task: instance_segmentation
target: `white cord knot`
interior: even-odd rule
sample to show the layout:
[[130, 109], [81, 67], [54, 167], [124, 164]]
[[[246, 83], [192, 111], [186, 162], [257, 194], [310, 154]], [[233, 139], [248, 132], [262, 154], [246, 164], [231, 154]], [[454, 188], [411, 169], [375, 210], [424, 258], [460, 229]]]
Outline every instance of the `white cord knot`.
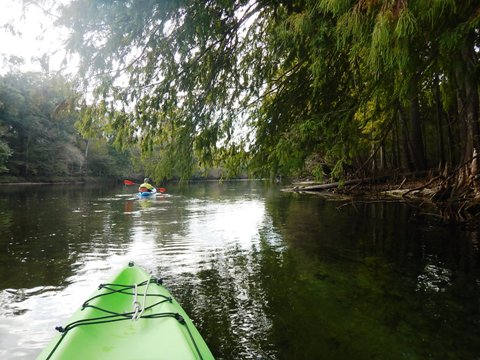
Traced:
[[143, 304], [141, 304], [138, 298], [138, 286], [136, 283], [134, 286], [134, 292], [132, 316], [132, 320], [136, 321], [137, 320], [141, 317], [145, 309], [148, 287], [149, 286], [152, 276], [151, 274], [147, 281], [145, 286], [145, 290], [143, 296]]

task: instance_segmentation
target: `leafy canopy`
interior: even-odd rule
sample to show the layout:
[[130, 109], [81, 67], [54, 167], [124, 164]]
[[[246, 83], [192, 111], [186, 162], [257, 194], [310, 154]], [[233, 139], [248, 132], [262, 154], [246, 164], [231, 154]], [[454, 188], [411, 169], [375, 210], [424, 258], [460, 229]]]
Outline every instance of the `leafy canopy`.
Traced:
[[[358, 168], [367, 158], [373, 158], [379, 146], [390, 146], [392, 153], [406, 152], [424, 165], [422, 123], [435, 121], [424, 109], [432, 105], [423, 103], [433, 78], [442, 78], [443, 86], [453, 97], [460, 86], [457, 76], [473, 76], [479, 59], [468, 59], [460, 54], [478, 49], [479, 10], [476, 1], [432, 0], [408, 1], [255, 0], [187, 0], [141, 1], [74, 0], [59, 6], [60, 15], [58, 23], [72, 31], [67, 44], [69, 50], [80, 55], [80, 74], [87, 89], [92, 90], [98, 113], [84, 113], [84, 132], [101, 127], [120, 147], [139, 143], [150, 159], [157, 157], [159, 164], [152, 165], [153, 177], [161, 178], [176, 172], [187, 178], [197, 164], [249, 165], [251, 171], [265, 174], [290, 173], [302, 168], [310, 156], [318, 154], [341, 174], [346, 166], [356, 163]], [[394, 124], [406, 128], [401, 134], [403, 143], [393, 134]], [[240, 153], [235, 162], [226, 158]], [[399, 114], [409, 113], [399, 120]]]

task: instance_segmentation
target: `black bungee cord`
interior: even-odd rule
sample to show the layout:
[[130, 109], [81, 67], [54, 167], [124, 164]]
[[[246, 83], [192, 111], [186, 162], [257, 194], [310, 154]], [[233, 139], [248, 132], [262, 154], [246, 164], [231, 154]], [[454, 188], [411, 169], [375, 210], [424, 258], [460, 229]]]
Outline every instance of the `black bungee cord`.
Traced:
[[[99, 324], [110, 323], [134, 319], [135, 311], [120, 313], [115, 312], [92, 305], [89, 302], [100, 297], [118, 293], [122, 294], [136, 296], [135, 292], [129, 290], [143, 286], [147, 286], [151, 283], [158, 285], [162, 284], [162, 280], [153, 278], [134, 285], [114, 284], [112, 283], [99, 285], [99, 289], [105, 289], [108, 291], [94, 296], [84, 302], [81, 308], [82, 312], [85, 308], [89, 307], [110, 315], [78, 320], [68, 324], [64, 327], [59, 326], [54, 328], [62, 334], [60, 338], [55, 345], [45, 360], [50, 360], [69, 331], [79, 326], [94, 325]], [[203, 360], [202, 355], [186, 321], [179, 313], [168, 312], [145, 315], [141, 315], [136, 319], [154, 319], [171, 317], [177, 320], [180, 324], [184, 325], [200, 359]], [[143, 309], [142, 312], [153, 308], [163, 303], [168, 302], [172, 303], [174, 298], [159, 294], [146, 293], [142, 296], [149, 297], [158, 297], [163, 299]]]

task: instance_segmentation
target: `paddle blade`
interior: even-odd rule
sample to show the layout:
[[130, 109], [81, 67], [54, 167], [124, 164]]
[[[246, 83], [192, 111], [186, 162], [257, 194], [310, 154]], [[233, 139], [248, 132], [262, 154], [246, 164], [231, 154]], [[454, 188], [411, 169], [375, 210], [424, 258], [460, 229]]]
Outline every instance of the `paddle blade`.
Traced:
[[158, 191], [162, 193], [166, 192], [166, 188], [157, 188]]
[[129, 180], [124, 180], [124, 184], [127, 185], [134, 185], [135, 183]]

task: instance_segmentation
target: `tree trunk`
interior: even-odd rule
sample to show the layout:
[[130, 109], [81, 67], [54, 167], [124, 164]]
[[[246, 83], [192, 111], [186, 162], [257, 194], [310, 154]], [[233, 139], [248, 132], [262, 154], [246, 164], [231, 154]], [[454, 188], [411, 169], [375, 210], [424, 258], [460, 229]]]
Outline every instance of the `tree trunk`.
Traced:
[[414, 170], [414, 166], [410, 155], [410, 143], [408, 127], [402, 107], [399, 105], [397, 110], [398, 112], [399, 121], [401, 125], [402, 131], [402, 142], [403, 158], [403, 162], [406, 166], [409, 171], [413, 171]]
[[459, 92], [457, 97], [459, 109], [459, 114], [464, 134], [463, 156], [462, 161], [467, 161], [472, 157], [473, 149], [479, 149], [480, 139], [480, 133], [478, 120], [479, 112], [478, 83], [476, 73], [476, 68], [478, 64], [474, 47], [474, 34], [470, 34], [462, 50], [462, 66], [458, 67], [456, 73]]
[[379, 163], [380, 171], [383, 173], [385, 170], [385, 146], [382, 144], [379, 151]]
[[25, 139], [24, 161], [23, 168], [21, 172], [22, 176], [26, 177], [30, 176], [29, 172], [30, 172], [29, 162], [30, 160], [29, 156], [31, 137], [29, 136], [28, 135]]
[[[82, 173], [84, 170], [83, 166], [84, 164], [87, 165], [88, 163], [88, 156], [90, 141], [89, 139], [86, 139], [85, 142], [84, 160], [80, 164], [79, 172]], [[87, 168], [85, 165], [85, 169]]]
[[391, 164], [393, 169], [399, 168], [398, 167], [398, 160], [397, 156], [398, 148], [397, 127], [397, 123], [395, 121], [393, 124], [392, 132], [391, 137], [392, 135], [391, 152], [392, 156], [392, 160]]
[[418, 82], [417, 76], [415, 76], [411, 79], [410, 86], [410, 94], [409, 98], [410, 104], [411, 135], [411, 149], [415, 170], [426, 170], [426, 160], [425, 156], [421, 122], [420, 113], [417, 82]]
[[438, 152], [440, 163], [443, 167], [446, 161], [445, 152], [444, 137], [442, 127], [443, 122], [444, 114], [443, 108], [441, 100], [440, 89], [438, 76], [436, 75], [434, 79], [434, 93], [436, 105], [437, 130], [438, 142]]
[[447, 111], [447, 124], [448, 146], [448, 161], [450, 165], [456, 164], [460, 162], [463, 155], [461, 155], [459, 150], [462, 139], [462, 131], [463, 129], [460, 125], [458, 105], [458, 101], [453, 101], [451, 110]]

